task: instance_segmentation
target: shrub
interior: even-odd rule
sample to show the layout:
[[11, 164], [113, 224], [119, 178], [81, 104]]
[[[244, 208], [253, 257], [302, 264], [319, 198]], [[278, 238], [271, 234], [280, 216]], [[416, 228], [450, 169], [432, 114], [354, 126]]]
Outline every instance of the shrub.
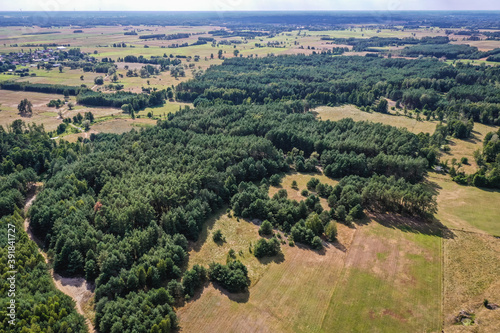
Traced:
[[226, 289], [231, 292], [240, 292], [245, 291], [248, 287], [250, 283], [248, 276], [248, 271], [245, 265], [240, 262], [241, 261], [236, 260], [224, 265], [217, 263], [211, 263], [209, 266], [209, 277], [211, 281], [216, 282]]
[[275, 174], [270, 177], [270, 184], [273, 186], [279, 186], [281, 182], [281, 177], [279, 175]]
[[312, 248], [317, 250], [321, 250], [323, 247], [321, 240], [318, 236], [315, 236], [312, 241], [311, 246]]
[[213, 241], [217, 243], [221, 243], [225, 241], [225, 238], [222, 233], [220, 229], [219, 229], [215, 231], [212, 238], [213, 238]]
[[326, 225], [325, 230], [325, 235], [327, 239], [331, 242], [335, 240], [337, 235], [337, 228], [336, 223], [335, 221], [331, 221]]
[[95, 76], [94, 83], [97, 85], [102, 85], [104, 82], [104, 80], [102, 76], [97, 76], [96, 78]]
[[275, 236], [268, 241], [266, 239], [262, 238], [258, 240], [254, 247], [254, 253], [255, 257], [260, 258], [267, 256], [274, 256], [281, 252], [280, 246], [280, 242]]
[[262, 235], [272, 235], [273, 233], [273, 227], [271, 223], [267, 220], [265, 220], [262, 224], [260, 228], [259, 229], [259, 234]]

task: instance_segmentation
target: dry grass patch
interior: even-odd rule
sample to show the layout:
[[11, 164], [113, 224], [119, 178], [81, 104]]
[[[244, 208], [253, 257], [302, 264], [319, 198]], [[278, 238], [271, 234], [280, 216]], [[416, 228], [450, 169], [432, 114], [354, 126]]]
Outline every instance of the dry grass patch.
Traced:
[[437, 199], [438, 207], [436, 218], [447, 227], [460, 230], [483, 233], [489, 233], [493, 235], [500, 236], [500, 205], [500, 190], [482, 189], [476, 187], [460, 185], [452, 181], [449, 175], [445, 175], [436, 173], [430, 173], [428, 180], [431, 186], [434, 186], [438, 193]]
[[463, 157], [468, 157], [469, 165], [462, 165], [460, 170], [469, 173], [473, 173], [477, 171], [478, 167], [474, 159], [473, 155], [474, 151], [478, 150], [482, 150], [482, 143], [486, 134], [493, 131], [497, 131], [498, 127], [493, 126], [489, 126], [479, 123], [475, 123], [473, 130], [472, 137], [465, 140], [455, 139], [449, 140], [449, 145], [452, 150], [448, 153], [443, 153], [440, 160], [450, 160], [454, 157], [458, 162]]
[[[455, 237], [444, 241], [444, 316], [445, 332], [500, 332], [499, 310], [488, 310], [483, 305], [483, 300], [487, 299], [492, 303], [500, 304], [500, 262], [499, 258], [500, 250], [500, 239], [487, 235], [458, 231], [454, 231]], [[462, 310], [474, 312], [476, 316], [474, 325], [470, 327], [465, 327], [461, 325], [453, 325], [455, 316]]]
[[[307, 198], [300, 194], [302, 190], [307, 189], [307, 183], [311, 178], [315, 178], [319, 179], [321, 183], [330, 185], [334, 186], [339, 182], [330, 178], [329, 178], [321, 173], [304, 173], [290, 172], [282, 179], [281, 186], [277, 187], [273, 186], [270, 186], [269, 193], [270, 197], [274, 196], [280, 189], [286, 189], [289, 199], [293, 200], [302, 201]], [[320, 198], [320, 202], [323, 208], [324, 209], [329, 210], [328, 201], [324, 198]], [[296, 181], [299, 189], [292, 189], [292, 181]]]
[[428, 133], [433, 133], [438, 122], [434, 121], [420, 121], [401, 115], [399, 116], [391, 114], [383, 114], [374, 112], [370, 113], [359, 110], [355, 105], [344, 105], [343, 106], [335, 107], [322, 106], [315, 109], [314, 111], [321, 120], [326, 120], [337, 121], [346, 118], [350, 118], [356, 121], [370, 121], [398, 127], [403, 127], [409, 130], [409, 131], [417, 134], [421, 132]]
[[91, 129], [97, 132], [101, 133], [112, 133], [119, 134], [127, 132], [134, 128], [137, 130], [144, 127], [153, 126], [156, 124], [156, 121], [151, 119], [143, 119], [143, 118], [132, 120], [134, 119], [122, 118], [116, 118], [99, 123], [95, 125], [91, 126]]
[[435, 332], [441, 328], [441, 237], [430, 234], [424, 234], [414, 230], [398, 229], [398, 224], [384, 225], [373, 221], [359, 228], [347, 256], [344, 270], [330, 301], [330, 305], [321, 328], [321, 332], [330, 332], [335, 328], [342, 328], [342, 332]]
[[[226, 256], [230, 248], [235, 250], [238, 258], [248, 267], [251, 284], [248, 294], [230, 294], [210, 284], [183, 307], [177, 310], [180, 322], [181, 332], [197, 332], [202, 327], [204, 332], [315, 332], [319, 331], [333, 289], [342, 269], [345, 252], [351, 242], [355, 230], [339, 225], [339, 243], [332, 245], [327, 244], [325, 250], [319, 253], [300, 246], [291, 247], [282, 244], [283, 258], [270, 258], [260, 261], [248, 252], [249, 245], [259, 239], [258, 226], [240, 219], [240, 223], [232, 217], [220, 213], [207, 223], [198, 241], [191, 247], [189, 265], [200, 264], [206, 266], [212, 261], [225, 263]], [[212, 239], [212, 233], [220, 228], [227, 241], [221, 245], [215, 244]], [[239, 254], [240, 249], [244, 254]]]

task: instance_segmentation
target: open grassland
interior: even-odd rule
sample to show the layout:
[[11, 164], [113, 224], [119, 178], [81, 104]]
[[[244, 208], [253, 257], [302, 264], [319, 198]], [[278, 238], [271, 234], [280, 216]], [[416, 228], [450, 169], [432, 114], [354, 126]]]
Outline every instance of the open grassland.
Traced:
[[437, 192], [438, 211], [436, 217], [443, 224], [450, 228], [474, 232], [487, 233], [500, 237], [500, 190], [483, 189], [471, 186], [460, 185], [452, 181], [449, 175], [445, 175], [431, 172], [428, 178], [430, 185], [435, 187]]
[[[220, 214], [208, 222], [199, 240], [191, 248], [189, 266], [196, 264], [206, 265], [213, 261], [225, 263], [227, 254], [230, 248], [235, 250], [237, 258], [247, 265], [251, 282], [249, 293], [232, 295], [210, 284], [191, 301], [177, 311], [180, 319], [181, 332], [313, 332], [318, 331], [331, 294], [342, 268], [345, 248], [350, 244], [354, 230], [339, 224], [339, 242], [335, 246], [328, 244], [324, 251], [318, 252], [297, 246], [282, 245], [282, 256], [258, 260], [249, 251], [249, 246], [259, 239], [258, 226], [243, 220], [238, 221], [225, 215]], [[217, 229], [221, 230], [227, 241], [221, 245], [214, 244], [212, 234]]]
[[152, 114], [154, 118], [159, 118], [163, 119], [170, 113], [174, 113], [178, 112], [180, 108], [183, 109], [187, 106], [192, 107], [194, 106], [190, 103], [172, 102], [166, 101], [164, 105], [155, 107], [148, 107], [140, 111], [136, 114], [142, 117], [146, 117], [150, 112]]
[[406, 224], [405, 219], [395, 217], [376, 217], [376, 222], [360, 227], [355, 236], [345, 261], [345, 266], [338, 284], [333, 293], [321, 328], [321, 332], [331, 332], [337, 328], [344, 332], [437, 332], [441, 325], [441, 305], [440, 298], [442, 289], [441, 250], [441, 238], [439, 232], [428, 230], [428, 226], [413, 225], [412, 229], [400, 226]]
[[359, 110], [355, 105], [344, 105], [343, 106], [335, 107], [321, 106], [313, 110], [321, 120], [326, 120], [337, 121], [346, 118], [350, 118], [356, 121], [369, 121], [381, 123], [388, 125], [407, 128], [410, 132], [417, 133], [423, 132], [426, 133], [433, 133], [438, 123], [437, 121], [417, 121], [416, 119], [407, 117], [402, 115], [384, 114], [373, 112], [370, 113]]
[[470, 164], [461, 166], [460, 171], [463, 171], [467, 173], [473, 173], [477, 171], [478, 167], [474, 159], [473, 155], [474, 151], [478, 150], [482, 150], [482, 143], [486, 134], [489, 132], [495, 132], [499, 129], [495, 126], [489, 126], [479, 123], [474, 123], [472, 137], [464, 140], [456, 139], [449, 139], [449, 145], [452, 150], [448, 153], [442, 154], [441, 160], [450, 160], [454, 158], [458, 161], [463, 157], [467, 157]]
[[[487, 299], [493, 303], [500, 303], [500, 262], [499, 258], [500, 252], [500, 239], [487, 235], [453, 230], [454, 237], [444, 241], [444, 332], [448, 333], [463, 332], [476, 332], [493, 333], [500, 332], [499, 310], [489, 310], [483, 306], [483, 300]], [[475, 314], [475, 324], [471, 326], [455, 325], [455, 318], [462, 309]]]
[[[332, 244], [326, 243], [325, 249], [319, 253], [300, 246], [282, 245], [283, 256], [258, 261], [249, 251], [249, 246], [259, 239], [258, 225], [220, 213], [207, 223], [198, 241], [191, 246], [189, 267], [198, 264], [206, 266], [212, 261], [224, 263], [229, 249], [235, 249], [237, 259], [247, 265], [252, 283], [248, 294], [229, 294], [219, 287], [209, 284], [189, 302], [177, 310], [182, 332], [332, 332], [339, 328], [344, 332], [368, 331], [372, 332], [437, 331], [441, 323], [440, 297], [441, 293], [441, 237], [426, 233], [410, 232], [406, 229], [397, 227], [399, 218], [376, 217], [365, 225], [349, 228], [339, 223], [339, 241]], [[221, 246], [213, 242], [212, 235], [218, 228], [227, 240]]]
[[[47, 104], [54, 99], [65, 99], [62, 95], [17, 91], [0, 90], [0, 125], [5, 128], [15, 120], [20, 119], [28, 124], [35, 123], [39, 125], [43, 124], [46, 130], [55, 130], [62, 121], [63, 120], [57, 119], [59, 110], [54, 107], [48, 107]], [[17, 108], [18, 104], [26, 97], [33, 105], [32, 109], [33, 113], [32, 117], [21, 117]], [[75, 97], [71, 97], [68, 101], [75, 103]], [[68, 109], [65, 107], [61, 109]]]
[[[289, 199], [293, 200], [302, 201], [307, 198], [301, 195], [301, 191], [305, 189], [307, 190], [307, 183], [311, 178], [315, 178], [319, 179], [321, 183], [334, 186], [339, 182], [325, 176], [321, 173], [304, 173], [290, 172], [282, 179], [281, 186], [277, 187], [271, 186], [269, 190], [269, 194], [271, 197], [275, 194], [281, 189], [286, 189]], [[325, 198], [320, 198], [320, 202], [324, 210], [329, 210], [328, 203]], [[298, 189], [292, 189], [292, 181], [296, 181]]]

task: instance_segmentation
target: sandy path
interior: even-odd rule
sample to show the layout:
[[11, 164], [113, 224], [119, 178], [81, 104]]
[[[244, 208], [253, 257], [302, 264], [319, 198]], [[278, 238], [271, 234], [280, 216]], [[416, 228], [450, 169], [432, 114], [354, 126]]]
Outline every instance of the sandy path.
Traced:
[[[62, 277], [50, 269], [50, 274], [57, 289], [69, 296], [74, 300], [76, 309], [78, 313], [85, 317], [89, 332], [97, 332], [89, 318], [88, 319], [83, 310], [83, 306], [93, 297], [93, 286], [83, 278], [68, 278]], [[34, 241], [38, 245], [38, 249], [44, 258], [48, 265], [49, 261], [46, 253], [41, 250], [41, 242], [33, 233], [29, 225], [29, 218], [24, 219], [24, 228], [30, 239]], [[36, 185], [34, 189], [28, 196], [24, 208], [25, 215], [26, 214], [36, 197]]]

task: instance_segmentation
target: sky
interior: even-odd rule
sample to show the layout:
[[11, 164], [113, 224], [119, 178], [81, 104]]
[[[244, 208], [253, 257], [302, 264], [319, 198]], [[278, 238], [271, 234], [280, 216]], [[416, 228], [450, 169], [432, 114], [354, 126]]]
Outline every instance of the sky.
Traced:
[[29, 11], [96, 11], [100, 10], [107, 11], [119, 11], [123, 10], [136, 11], [226, 11], [273, 10], [380, 10], [384, 11], [399, 10], [500, 10], [500, 1], [496, 0], [179, 0], [82, 0], [78, 1], [72, 0], [0, 0], [0, 11], [16, 11], [20, 10]]

